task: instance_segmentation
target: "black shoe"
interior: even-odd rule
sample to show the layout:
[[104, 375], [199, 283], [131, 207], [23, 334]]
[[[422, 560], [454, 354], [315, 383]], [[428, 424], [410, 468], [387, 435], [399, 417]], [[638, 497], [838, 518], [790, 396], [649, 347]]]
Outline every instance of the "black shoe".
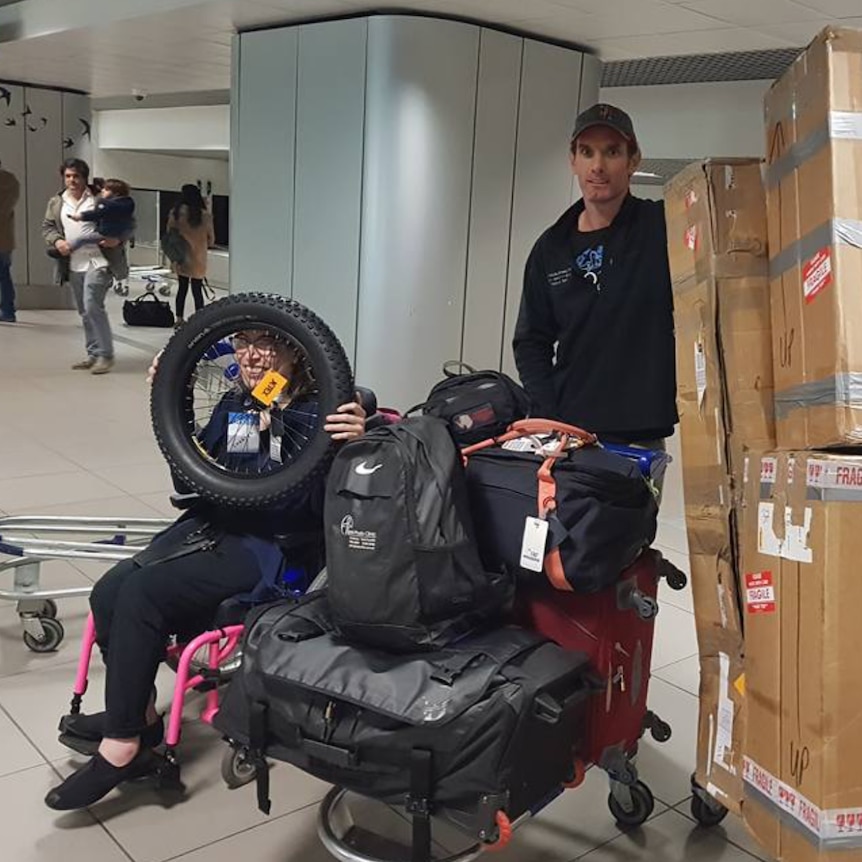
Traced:
[[159, 758], [148, 749], [142, 748], [131, 762], [122, 768], [114, 766], [98, 754], [46, 795], [45, 802], [48, 807], [60, 811], [74, 810], [84, 808], [98, 801], [123, 782], [156, 773], [159, 765]]
[[[86, 756], [92, 756], [96, 754], [104, 734], [106, 712], [100, 712], [93, 714], [67, 714], [61, 718], [58, 729], [60, 731], [59, 740], [62, 744], [76, 752]], [[141, 748], [153, 748], [157, 746], [163, 741], [164, 733], [164, 717], [160, 716], [154, 724], [148, 726], [141, 734]]]

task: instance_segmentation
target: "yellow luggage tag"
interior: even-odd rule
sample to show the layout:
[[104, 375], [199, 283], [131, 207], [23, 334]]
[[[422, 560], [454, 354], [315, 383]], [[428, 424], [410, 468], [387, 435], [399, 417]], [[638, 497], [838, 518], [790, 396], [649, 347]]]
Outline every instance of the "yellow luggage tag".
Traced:
[[288, 379], [276, 371], [269, 371], [254, 388], [251, 393], [253, 398], [265, 407], [271, 407], [276, 400], [288, 385]]

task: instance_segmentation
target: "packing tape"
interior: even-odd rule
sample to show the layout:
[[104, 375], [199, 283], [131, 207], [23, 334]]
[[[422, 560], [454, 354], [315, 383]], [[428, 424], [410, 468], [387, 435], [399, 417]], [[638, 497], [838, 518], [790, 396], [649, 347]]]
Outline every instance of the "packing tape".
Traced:
[[796, 790], [768, 772], [749, 757], [744, 757], [743, 762], [743, 778], [747, 786], [746, 795], [751, 796], [776, 812], [781, 820], [799, 828], [809, 841], [819, 848], [830, 850], [862, 848], [862, 809], [821, 809]]
[[862, 112], [832, 111], [829, 115], [828, 121], [816, 129], [804, 139], [791, 145], [787, 151], [766, 169], [765, 178], [767, 188], [772, 188], [812, 157], [832, 140], [862, 140]]
[[862, 220], [841, 218], [835, 218], [819, 226], [805, 236], [795, 241], [770, 260], [769, 267], [769, 275], [771, 279], [777, 278], [796, 266], [800, 266], [812, 258], [821, 250], [834, 244], [842, 244], [862, 249]]
[[854, 409], [862, 409], [862, 372], [846, 372], [821, 381], [815, 381], [798, 385], [775, 393], [775, 411], [777, 420], [786, 419], [792, 411], [803, 408], [839, 406]]

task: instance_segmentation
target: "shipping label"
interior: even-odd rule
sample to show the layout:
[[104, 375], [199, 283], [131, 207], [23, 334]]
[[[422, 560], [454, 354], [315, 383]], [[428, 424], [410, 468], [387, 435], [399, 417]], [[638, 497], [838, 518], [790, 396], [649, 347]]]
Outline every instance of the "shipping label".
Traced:
[[820, 809], [798, 791], [777, 778], [747, 756], [743, 760], [743, 778], [746, 784], [755, 791], [757, 796], [778, 811], [782, 819], [795, 822], [804, 826], [804, 833], [815, 845], [825, 849], [838, 850], [862, 847], [862, 808], [848, 808]]
[[831, 251], [828, 246], [819, 251], [803, 265], [802, 274], [804, 297], [806, 303], [811, 303], [824, 290], [832, 283], [832, 270]]
[[707, 370], [706, 357], [703, 343], [698, 340], [694, 346], [695, 373], [698, 407], [702, 409], [707, 387]]
[[764, 571], [756, 573], [749, 573], [745, 575], [746, 598], [746, 606], [749, 614], [774, 614], [776, 610], [776, 596], [772, 571]]
[[847, 461], [811, 459], [808, 463], [806, 474], [807, 496], [809, 500], [862, 502], [862, 460]]

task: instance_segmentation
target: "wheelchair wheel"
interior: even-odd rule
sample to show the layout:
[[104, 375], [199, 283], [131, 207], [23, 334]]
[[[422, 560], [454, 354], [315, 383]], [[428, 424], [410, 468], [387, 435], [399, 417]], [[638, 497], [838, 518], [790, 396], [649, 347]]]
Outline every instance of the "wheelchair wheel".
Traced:
[[223, 755], [221, 763], [221, 776], [229, 789], [236, 789], [254, 781], [257, 775], [257, 767], [250, 759], [248, 750], [243, 747], [235, 747], [231, 745]]
[[151, 415], [157, 442], [174, 473], [189, 490], [221, 506], [240, 509], [276, 507], [320, 477], [328, 467], [333, 451], [332, 439], [323, 431], [324, 417], [353, 397], [353, 382], [348, 360], [338, 339], [320, 318], [299, 303], [276, 295], [251, 293], [228, 296], [203, 308], [173, 335], [161, 357], [152, 390]]

